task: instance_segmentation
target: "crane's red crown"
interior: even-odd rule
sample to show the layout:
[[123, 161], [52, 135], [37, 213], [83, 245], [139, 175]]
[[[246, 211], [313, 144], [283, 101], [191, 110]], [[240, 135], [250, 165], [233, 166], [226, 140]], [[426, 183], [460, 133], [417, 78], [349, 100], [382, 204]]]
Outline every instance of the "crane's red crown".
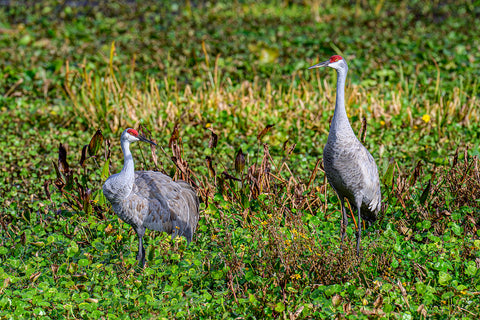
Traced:
[[341, 56], [337, 55], [333, 55], [332, 57], [331, 55], [330, 62], [331, 63], [336, 62], [343, 59]]
[[137, 131], [133, 129], [129, 129], [127, 132], [132, 135], [136, 137], [139, 135]]

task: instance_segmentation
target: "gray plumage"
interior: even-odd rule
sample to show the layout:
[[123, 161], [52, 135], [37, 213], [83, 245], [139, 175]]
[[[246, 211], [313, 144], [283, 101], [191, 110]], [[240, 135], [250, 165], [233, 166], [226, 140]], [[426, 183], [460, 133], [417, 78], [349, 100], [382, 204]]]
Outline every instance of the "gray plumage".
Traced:
[[122, 133], [121, 144], [124, 155], [124, 166], [121, 172], [110, 176], [106, 181], [103, 187], [103, 193], [112, 205], [114, 212], [125, 222], [131, 225], [139, 237], [139, 249], [137, 257], [139, 264], [143, 267], [145, 263], [145, 252], [142, 241], [146, 229], [164, 232], [171, 234], [173, 239], [177, 235], [184, 236], [190, 243], [199, 220], [199, 201], [195, 191], [189, 184], [183, 181], [174, 181], [168, 176], [160, 172], [148, 171], [134, 171], [134, 163], [129, 147], [130, 143], [137, 141], [143, 141], [155, 144], [139, 135], [137, 131], [129, 128]]
[[361, 218], [371, 223], [377, 219], [377, 214], [381, 207], [381, 193], [377, 166], [372, 156], [356, 137], [350, 125], [345, 108], [345, 100], [344, 96], [346, 76], [348, 71], [347, 63], [341, 56], [335, 55], [328, 60], [310, 67], [309, 69], [327, 66], [337, 70], [337, 83], [336, 102], [334, 114], [331, 124], [327, 142], [324, 149], [323, 160], [325, 172], [328, 180], [340, 199], [342, 210], [342, 218], [341, 239], [343, 243], [348, 219], [345, 204], [345, 198], [348, 200], [353, 210], [358, 212], [357, 247], [357, 255], [360, 251], [361, 227]]

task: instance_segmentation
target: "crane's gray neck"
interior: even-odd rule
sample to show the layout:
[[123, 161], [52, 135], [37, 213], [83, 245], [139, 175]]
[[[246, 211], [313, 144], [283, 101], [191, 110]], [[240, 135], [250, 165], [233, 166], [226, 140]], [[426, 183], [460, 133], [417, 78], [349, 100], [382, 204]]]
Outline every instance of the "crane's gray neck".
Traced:
[[[113, 203], [121, 202], [122, 201], [129, 196], [132, 191], [135, 179], [134, 178], [134, 163], [132, 155], [130, 151], [129, 146], [130, 142], [126, 140], [122, 140], [121, 145], [124, 157], [124, 165], [122, 170], [117, 174], [113, 176], [107, 180], [106, 185], [108, 182], [108, 190], [106, 195], [109, 200]], [[104, 195], [105, 193], [105, 186], [104, 188]]]
[[133, 189], [135, 180], [134, 163], [132, 155], [130, 151], [129, 146], [130, 142], [125, 139], [121, 139], [121, 145], [124, 157], [124, 164], [123, 168], [120, 172], [109, 177], [105, 183], [103, 187], [103, 192], [105, 196], [114, 206], [120, 203], [130, 195]]
[[337, 79], [336, 102], [334, 114], [332, 121], [330, 129], [330, 133], [337, 137], [354, 135], [353, 131], [350, 125], [347, 115], [345, 107], [345, 85], [348, 68], [345, 64], [345, 68], [337, 69]]
[[[133, 179], [134, 173], [134, 163], [132, 155], [129, 148], [130, 142], [127, 140], [122, 140], [121, 143], [121, 147], [123, 152], [124, 158], [124, 165], [122, 171], [119, 173], [125, 177], [132, 177]], [[133, 180], [132, 183], [133, 185]]]

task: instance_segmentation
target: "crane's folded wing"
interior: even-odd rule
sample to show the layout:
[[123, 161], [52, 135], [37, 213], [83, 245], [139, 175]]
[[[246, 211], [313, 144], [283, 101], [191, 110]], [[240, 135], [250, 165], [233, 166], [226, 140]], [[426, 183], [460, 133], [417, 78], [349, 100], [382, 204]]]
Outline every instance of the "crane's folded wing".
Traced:
[[183, 181], [174, 181], [169, 177], [159, 172], [147, 171], [135, 172], [135, 183], [136, 187], [134, 191], [135, 194], [148, 200], [148, 209], [145, 216], [143, 225], [149, 229], [171, 233], [173, 238], [178, 235], [185, 236], [188, 242], [191, 241], [197, 225], [199, 217], [199, 201], [194, 189], [187, 183]]

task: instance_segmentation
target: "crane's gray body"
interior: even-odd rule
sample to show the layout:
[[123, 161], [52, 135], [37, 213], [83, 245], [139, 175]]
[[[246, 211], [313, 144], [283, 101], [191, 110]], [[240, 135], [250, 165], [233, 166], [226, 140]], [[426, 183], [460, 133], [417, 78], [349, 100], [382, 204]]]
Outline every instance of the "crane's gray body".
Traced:
[[122, 135], [121, 141], [124, 154], [124, 166], [121, 172], [110, 176], [106, 181], [103, 187], [103, 193], [112, 205], [114, 212], [125, 222], [131, 225], [139, 237], [139, 253], [137, 257], [143, 267], [145, 259], [142, 239], [147, 229], [163, 232], [171, 234], [172, 238], [178, 235], [183, 236], [190, 242], [192, 238], [199, 220], [199, 201], [195, 191], [189, 184], [183, 181], [174, 181], [168, 176], [160, 172], [148, 171], [134, 171], [133, 159], [129, 149], [129, 143], [135, 141], [126, 129]]
[[357, 254], [359, 254], [361, 232], [360, 225], [360, 217], [371, 223], [374, 222], [381, 207], [381, 194], [378, 171], [375, 161], [367, 149], [363, 146], [354, 133], [350, 125], [345, 108], [345, 84], [348, 67], [344, 59], [339, 56], [332, 56], [329, 61], [322, 62], [310, 68], [327, 66], [337, 70], [337, 89], [335, 109], [330, 128], [328, 139], [324, 148], [323, 159], [325, 173], [330, 184], [336, 192], [341, 202], [343, 222], [341, 232], [343, 241], [348, 220], [344, 201], [345, 197], [349, 202], [353, 210], [358, 212], [357, 249]]
[[[145, 233], [145, 228], [170, 234], [174, 237], [178, 235], [184, 236], [189, 243], [192, 239], [198, 220], [198, 212], [199, 202], [194, 190], [189, 184], [183, 181], [174, 181], [169, 177], [159, 172], [147, 171], [135, 171], [134, 180], [130, 193], [128, 189], [122, 188], [121, 192], [112, 188], [119, 174], [111, 176], [103, 188], [106, 198], [111, 202], [114, 212], [125, 222], [131, 225], [137, 233]], [[129, 194], [125, 197], [118, 197], [119, 194]]]
[[[381, 195], [377, 167], [372, 156], [368, 151], [358, 140], [355, 136], [344, 140], [338, 137], [332, 137], [332, 132], [330, 132], [328, 140], [324, 150], [323, 159], [325, 172], [329, 182], [340, 198], [347, 198], [353, 210], [357, 210], [357, 203], [361, 203], [361, 217], [369, 222], [375, 222], [377, 213], [379, 212], [381, 205]], [[340, 148], [339, 146], [345, 146]]]

